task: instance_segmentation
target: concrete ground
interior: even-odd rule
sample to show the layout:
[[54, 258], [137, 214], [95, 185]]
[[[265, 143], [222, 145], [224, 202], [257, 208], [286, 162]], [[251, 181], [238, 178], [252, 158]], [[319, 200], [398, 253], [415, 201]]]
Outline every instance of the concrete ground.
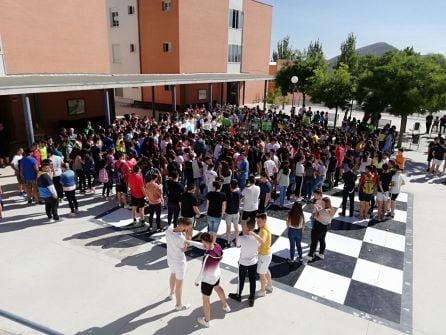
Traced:
[[[306, 334], [382, 335], [399, 334], [396, 330], [282, 290], [278, 284], [273, 293], [264, 298], [258, 299], [254, 308], [249, 308], [246, 303], [239, 304], [230, 302], [233, 311], [225, 315], [214, 293], [212, 300], [212, 328], [208, 330], [197, 326], [196, 318], [202, 315], [200, 290], [192, 285], [201, 265], [199, 260], [189, 261], [184, 286], [184, 301], [192, 303], [192, 309], [181, 312], [173, 311], [174, 303], [165, 299], [168, 294], [168, 272], [164, 249], [131, 237], [125, 232], [100, 225], [93, 217], [112, 207], [115, 203], [105, 203], [97, 194], [80, 197], [81, 212], [79, 218], [67, 218], [68, 209], [65, 202], [60, 210], [64, 220], [56, 224], [48, 224], [41, 204], [29, 207], [16, 195], [11, 169], [0, 169], [0, 182], [6, 195], [4, 217], [0, 222], [0, 310], [15, 314], [64, 334], [211, 334], [234, 334], [244, 331], [260, 334], [285, 334], [291, 331]], [[425, 178], [424, 147], [419, 150], [405, 153], [409, 160], [404, 191], [414, 194], [413, 317], [413, 334], [422, 335], [446, 334], [446, 327], [443, 320], [446, 297], [446, 252], [443, 239], [446, 234], [445, 215], [442, 210], [446, 197], [446, 186], [440, 183], [441, 178]], [[0, 334], [39, 334], [35, 331], [0, 316]], [[223, 268], [221, 284], [227, 293], [236, 291], [236, 274]]]

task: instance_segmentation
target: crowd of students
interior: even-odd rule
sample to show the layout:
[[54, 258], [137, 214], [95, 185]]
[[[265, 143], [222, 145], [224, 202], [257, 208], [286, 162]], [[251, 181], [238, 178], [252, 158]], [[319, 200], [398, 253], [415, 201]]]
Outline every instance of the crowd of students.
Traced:
[[[181, 300], [181, 292], [186, 266], [184, 252], [190, 245], [205, 250], [205, 257], [197, 284], [202, 286], [204, 317], [199, 320], [202, 325], [209, 326], [210, 317], [209, 298], [214, 288], [220, 297], [225, 311], [231, 311], [220, 283], [219, 263], [225, 247], [241, 247], [239, 266], [239, 285], [237, 293], [228, 294], [230, 298], [240, 301], [246, 275], [250, 281], [249, 305], [254, 306], [256, 274], [260, 276], [260, 289], [256, 296], [263, 296], [272, 291], [271, 274], [268, 269], [271, 259], [271, 233], [267, 224], [267, 212], [272, 208], [284, 208], [287, 200], [293, 202], [287, 217], [288, 235], [290, 242], [290, 263], [303, 261], [301, 242], [305, 225], [302, 207], [306, 202], [312, 203], [311, 238], [309, 260], [324, 259], [325, 237], [334, 213], [329, 197], [324, 197], [322, 192], [343, 183], [343, 200], [340, 215], [346, 216], [346, 205], [350, 202], [349, 216], [354, 216], [354, 194], [358, 191], [360, 203], [359, 218], [381, 220], [395, 215], [395, 202], [404, 182], [400, 175], [405, 166], [404, 150], [400, 149], [393, 160], [396, 128], [387, 125], [381, 129], [367, 119], [361, 121], [345, 116], [341, 127], [331, 130], [321, 113], [302, 108], [290, 115], [252, 108], [216, 105], [212, 111], [197, 107], [189, 109], [184, 113], [161, 114], [158, 120], [130, 115], [117, 119], [108, 127], [94, 127], [89, 123], [80, 131], [62, 129], [57, 137], [41, 141], [28, 150], [19, 149], [11, 162], [18, 181], [18, 190], [26, 197], [28, 204], [43, 202], [50, 222], [59, 221], [58, 208], [66, 198], [71, 211], [69, 216], [76, 216], [79, 209], [77, 196], [87, 193], [94, 193], [97, 186], [102, 185], [102, 197], [108, 201], [115, 201], [122, 207], [131, 207], [133, 222], [128, 228], [138, 228], [150, 232], [159, 232], [166, 229], [167, 255], [171, 275], [170, 279], [171, 299], [175, 297], [177, 310], [188, 308]], [[200, 236], [201, 242], [192, 241], [192, 226], [205, 213], [209, 232]], [[226, 224], [226, 241], [217, 243], [217, 232], [223, 219]], [[163, 227], [160, 216], [163, 209], [167, 209], [167, 226]], [[432, 155], [437, 158], [438, 146], [432, 149]], [[204, 213], [200, 209], [200, 205], [206, 201]], [[438, 168], [438, 162], [434, 160], [432, 169]], [[376, 204], [377, 214], [372, 216]]]

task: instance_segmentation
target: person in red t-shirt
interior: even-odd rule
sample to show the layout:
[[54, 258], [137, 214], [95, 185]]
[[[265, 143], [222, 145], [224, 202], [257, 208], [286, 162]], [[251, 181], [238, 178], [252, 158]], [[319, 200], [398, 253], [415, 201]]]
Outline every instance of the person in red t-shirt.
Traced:
[[337, 186], [339, 182], [339, 181], [342, 177], [343, 171], [342, 165], [344, 158], [345, 154], [345, 150], [341, 142], [336, 142], [335, 157], [336, 155], [337, 160], [337, 164], [335, 176], [335, 186]]
[[128, 174], [127, 182], [130, 189], [131, 197], [131, 201], [133, 224], [136, 226], [138, 226], [136, 218], [138, 212], [139, 212], [140, 220], [139, 225], [144, 226], [144, 213], [145, 197], [147, 197], [142, 176], [140, 175], [141, 170], [139, 166], [135, 165], [132, 170], [132, 172]]
[[119, 203], [122, 208], [127, 205], [127, 193], [128, 189], [127, 182], [128, 176], [130, 172], [130, 168], [125, 160], [125, 156], [124, 153], [118, 153], [118, 160], [115, 164], [115, 171], [119, 169], [119, 176], [120, 176], [116, 182], [116, 188], [117, 198]]

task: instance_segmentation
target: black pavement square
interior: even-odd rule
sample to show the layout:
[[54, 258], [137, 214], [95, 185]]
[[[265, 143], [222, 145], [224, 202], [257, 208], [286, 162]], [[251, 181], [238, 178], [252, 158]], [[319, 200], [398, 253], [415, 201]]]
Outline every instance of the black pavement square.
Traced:
[[358, 224], [354, 224], [346, 221], [341, 220], [336, 218], [337, 219], [333, 219], [331, 225], [330, 223], [329, 231], [333, 233], [352, 238], [360, 240], [363, 240], [366, 230], [367, 227], [362, 226]]
[[305, 265], [298, 263], [290, 264], [284, 259], [279, 257], [273, 256], [273, 259], [269, 268], [273, 279], [284, 284], [288, 286], [294, 287], [295, 283], [297, 282], [305, 266]]
[[359, 310], [365, 313], [375, 315], [387, 320], [398, 323], [400, 322], [401, 308], [401, 295], [373, 286], [360, 282], [352, 280], [344, 303], [345, 305]]
[[324, 259], [315, 258], [315, 260], [307, 262], [307, 266], [310, 266], [333, 273], [346, 277], [351, 278], [353, 274], [355, 267], [357, 259], [353, 257], [341, 254], [330, 250], [326, 250], [324, 254]]
[[382, 230], [401, 235], [405, 236], [406, 232], [406, 224], [404, 223], [395, 221], [390, 218], [385, 219], [385, 220], [380, 222], [375, 220], [370, 220], [369, 223], [369, 227], [372, 227], [376, 229]]
[[401, 270], [405, 269], [404, 268], [404, 253], [400, 251], [384, 247], [366, 242], [363, 242], [360, 253], [359, 258], [390, 267]]

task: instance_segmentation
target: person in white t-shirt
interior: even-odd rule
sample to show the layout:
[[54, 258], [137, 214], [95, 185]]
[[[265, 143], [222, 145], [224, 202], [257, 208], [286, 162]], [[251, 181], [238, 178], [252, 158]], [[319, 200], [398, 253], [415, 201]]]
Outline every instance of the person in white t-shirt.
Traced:
[[58, 197], [59, 201], [62, 201], [63, 197], [63, 189], [62, 185], [60, 181], [60, 177], [62, 173], [62, 164], [64, 163], [63, 159], [59, 156], [55, 155], [52, 149], [48, 149], [47, 151], [48, 157], [52, 164], [53, 176], [53, 183], [55, 187]]
[[246, 226], [246, 222], [249, 220], [255, 220], [258, 209], [259, 204], [260, 188], [259, 186], [255, 185], [255, 176], [250, 176], [248, 180], [248, 184], [243, 190], [241, 194], [242, 195], [243, 203], [242, 209], [243, 211], [241, 220], [242, 224], [242, 229], [245, 230]]
[[397, 165], [395, 165], [395, 172], [391, 179], [390, 196], [391, 197], [390, 208], [391, 211], [389, 216], [393, 218], [395, 214], [396, 200], [401, 190], [401, 186], [405, 185], [405, 181], [402, 177], [402, 168]]
[[25, 196], [26, 196], [26, 191], [25, 193], [24, 187], [19, 168], [19, 162], [23, 157], [23, 152], [24, 152], [23, 148], [19, 148], [13, 158], [10, 164], [13, 169], [18, 182], [18, 188], [20, 195]]
[[179, 218], [177, 227], [170, 226], [166, 231], [167, 257], [167, 261], [170, 272], [171, 273], [169, 281], [170, 287], [170, 293], [168, 297], [169, 300], [173, 300], [174, 295], [176, 299], [175, 310], [185, 310], [191, 307], [191, 304], [182, 304], [182, 287], [186, 269], [186, 258], [184, 253], [187, 248], [186, 234], [192, 229], [192, 220], [184, 218]]
[[207, 190], [207, 192], [211, 192], [214, 191], [213, 182], [216, 181], [216, 180], [218, 176], [217, 172], [214, 170], [214, 166], [213, 163], [209, 163], [211, 164], [207, 165], [207, 168], [204, 175], [205, 183]]
[[246, 230], [243, 235], [239, 237], [238, 241], [240, 249], [239, 270], [239, 276], [238, 289], [237, 293], [230, 293], [228, 297], [240, 302], [241, 300], [241, 296], [245, 283], [246, 273], [248, 275], [250, 286], [250, 292], [248, 300], [250, 308], [254, 306], [255, 293], [256, 289], [256, 279], [258, 256], [258, 249], [260, 244], [256, 238], [256, 234], [254, 232], [255, 224], [255, 220], [250, 220], [246, 225]]
[[265, 171], [271, 180], [278, 171], [277, 167], [275, 163], [271, 158], [271, 154], [270, 153], [266, 153], [265, 156], [266, 162], [265, 160], [263, 168], [264, 166]]

